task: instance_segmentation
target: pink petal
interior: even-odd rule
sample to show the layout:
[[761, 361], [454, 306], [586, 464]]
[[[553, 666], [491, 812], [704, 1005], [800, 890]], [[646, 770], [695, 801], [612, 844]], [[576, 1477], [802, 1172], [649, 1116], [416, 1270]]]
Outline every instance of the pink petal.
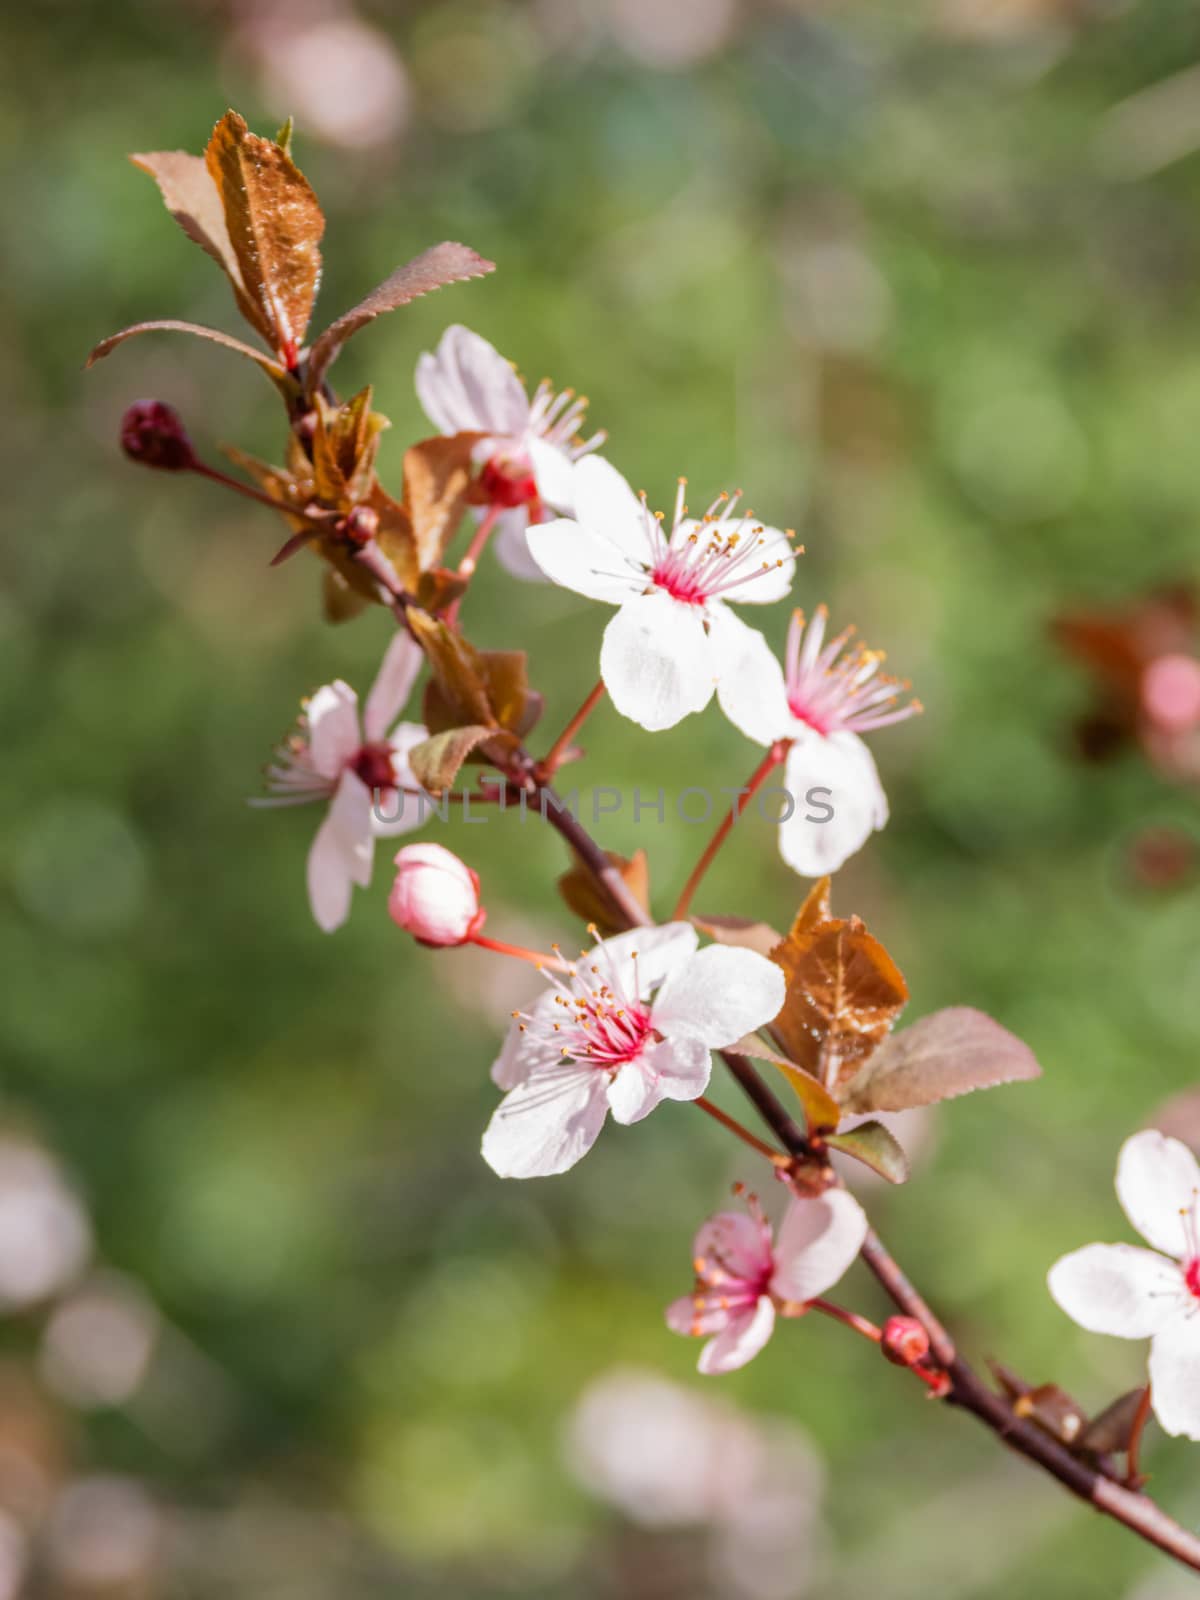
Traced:
[[722, 1271], [737, 1283], [758, 1285], [772, 1269], [773, 1259], [770, 1228], [744, 1212], [720, 1212], [711, 1217], [700, 1227], [693, 1241], [693, 1259], [706, 1264], [704, 1269], [716, 1268], [718, 1276]]
[[822, 1295], [839, 1281], [857, 1256], [868, 1230], [868, 1221], [859, 1203], [845, 1190], [833, 1189], [816, 1198], [791, 1201], [778, 1234], [775, 1252], [776, 1266], [770, 1287], [782, 1298], [803, 1302]]
[[731, 1318], [726, 1328], [706, 1345], [700, 1354], [698, 1370], [705, 1375], [716, 1375], [732, 1371], [744, 1366], [759, 1353], [771, 1337], [775, 1322], [775, 1307], [769, 1297], [763, 1295], [752, 1310]]
[[363, 723], [366, 741], [375, 741], [385, 738], [408, 699], [424, 658], [420, 646], [402, 629], [398, 628], [388, 646], [364, 706]]
[[423, 355], [418, 362], [416, 377], [417, 396], [431, 421], [446, 435], [473, 430], [517, 438], [523, 431], [529, 416], [529, 403], [524, 388], [511, 366], [487, 340], [461, 325], [451, 325], [443, 335], [435, 355]]
[[332, 684], [323, 686], [314, 693], [307, 706], [310, 753], [314, 767], [323, 778], [337, 780], [347, 763], [354, 757], [362, 742], [358, 722], [358, 704], [356, 692], [343, 681], [337, 680]]
[[370, 791], [352, 771], [346, 770], [343, 774], [326, 816], [310, 848], [307, 865], [307, 879], [310, 904], [314, 918], [323, 931], [331, 932], [343, 924], [348, 916], [353, 884], [366, 887], [370, 881], [374, 850]]

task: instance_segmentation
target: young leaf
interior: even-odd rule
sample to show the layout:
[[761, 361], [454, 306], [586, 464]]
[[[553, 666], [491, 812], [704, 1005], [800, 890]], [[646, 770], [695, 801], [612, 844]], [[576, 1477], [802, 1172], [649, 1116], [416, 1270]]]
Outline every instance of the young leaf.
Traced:
[[537, 722], [543, 708], [543, 696], [528, 687], [527, 656], [524, 651], [491, 651], [478, 653], [478, 660], [483, 676], [489, 702], [496, 719], [504, 727], [523, 738]]
[[969, 1007], [955, 1007], [936, 1012], [888, 1039], [845, 1087], [841, 1097], [847, 1111], [890, 1111], [930, 1104], [975, 1090], [1014, 1081], [1032, 1080], [1042, 1072], [1030, 1048], [990, 1017]]
[[[558, 879], [557, 886], [566, 905], [588, 925], [595, 924], [604, 936], [625, 931], [627, 923], [605, 887], [599, 883], [582, 863], [577, 863]], [[649, 909], [649, 880], [648, 861], [644, 850], [638, 849], [632, 858], [626, 858], [615, 852], [606, 852], [609, 863], [616, 868], [624, 882], [644, 909]]]
[[439, 793], [452, 785], [465, 761], [479, 746], [493, 737], [495, 730], [487, 726], [478, 725], [458, 727], [435, 735], [411, 749], [409, 753], [409, 764], [419, 783], [430, 792]]
[[324, 231], [324, 217], [312, 189], [282, 146], [250, 133], [243, 118], [230, 110], [217, 124], [205, 153], [206, 163], [221, 196], [229, 239], [246, 292], [264, 317], [267, 338], [289, 368], [295, 368], [312, 310], [321, 271], [319, 243]]
[[368, 604], [364, 596], [354, 591], [343, 577], [330, 565], [324, 569], [322, 584], [322, 607], [325, 621], [336, 624], [351, 620], [361, 614]]
[[1088, 1423], [1076, 1441], [1077, 1448], [1104, 1455], [1127, 1451], [1135, 1424], [1145, 1395], [1145, 1387], [1138, 1387], [1120, 1396]]
[[219, 344], [255, 362], [287, 395], [291, 381], [284, 368], [268, 355], [219, 330], [174, 319], [163, 319], [144, 322], [129, 326], [97, 344], [88, 357], [86, 367], [91, 367], [128, 339], [146, 332], [163, 331], [176, 331], [190, 334]]
[[1031, 1421], [1044, 1431], [1068, 1446], [1078, 1445], [1086, 1429], [1086, 1414], [1072, 1396], [1056, 1384], [1043, 1384], [1027, 1390], [1014, 1400], [1013, 1411], [1015, 1415]]
[[452, 283], [482, 276], [495, 270], [495, 265], [464, 245], [452, 242], [444, 242], [429, 249], [396, 270], [355, 307], [334, 322], [313, 344], [307, 367], [307, 383], [310, 394], [319, 390], [329, 367], [350, 337], [380, 315], [398, 308], [427, 293]]
[[452, 569], [437, 566], [419, 574], [415, 590], [417, 603], [425, 611], [435, 614], [444, 610], [464, 593], [468, 583]]
[[698, 929], [722, 945], [750, 949], [764, 956], [768, 956], [781, 943], [784, 937], [769, 925], [746, 918], [730, 916], [693, 916], [691, 920]]
[[[375, 542], [390, 562], [402, 587], [411, 594], [417, 590], [421, 575], [417, 560], [415, 539], [408, 513], [402, 504], [389, 495], [376, 479], [365, 502], [376, 514], [379, 520]], [[439, 608], [421, 601], [425, 610], [432, 611]]]
[[271, 330], [261, 309], [247, 294], [238, 261], [229, 238], [221, 197], [204, 158], [181, 151], [134, 153], [129, 160], [155, 180], [166, 206], [186, 236], [201, 247], [225, 271], [241, 314], [257, 332], [270, 342]]
[[468, 642], [443, 622], [411, 607], [408, 614], [410, 628], [429, 661], [432, 678], [426, 698], [425, 724], [435, 733], [469, 725], [486, 725], [495, 730], [496, 724], [488, 697], [485, 674], [480, 655]]
[[889, 1182], [896, 1184], [904, 1183], [909, 1175], [908, 1159], [901, 1145], [884, 1125], [876, 1121], [868, 1121], [844, 1133], [827, 1135], [825, 1143], [830, 1147], [865, 1164]]
[[787, 979], [787, 999], [771, 1029], [789, 1057], [836, 1095], [884, 1038], [909, 997], [905, 980], [883, 946], [869, 934], [857, 916], [844, 919], [831, 916], [829, 893], [830, 879], [822, 879], [814, 886], [787, 936], [771, 953], [771, 959], [783, 969]]
[[438, 564], [465, 511], [472, 472], [472, 449], [482, 435], [475, 433], [462, 433], [452, 436], [437, 436], [412, 445], [404, 455], [404, 500], [412, 522], [421, 571]]

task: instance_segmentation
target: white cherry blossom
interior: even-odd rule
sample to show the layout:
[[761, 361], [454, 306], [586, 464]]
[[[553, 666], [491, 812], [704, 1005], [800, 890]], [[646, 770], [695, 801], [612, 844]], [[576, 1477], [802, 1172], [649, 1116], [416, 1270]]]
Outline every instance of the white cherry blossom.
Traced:
[[1121, 1148], [1116, 1175], [1116, 1194], [1130, 1222], [1152, 1248], [1146, 1249], [1125, 1243], [1088, 1245], [1060, 1259], [1051, 1269], [1047, 1281], [1054, 1300], [1075, 1321], [1089, 1331], [1130, 1339], [1151, 1339], [1149, 1370], [1154, 1411], [1165, 1432], [1200, 1441], [1200, 1169], [1192, 1152], [1179, 1141], [1152, 1129], [1133, 1135]]
[[884, 655], [860, 645], [847, 650], [852, 628], [825, 642], [828, 611], [822, 604], [808, 625], [799, 611], [793, 617], [786, 648], [786, 667], [782, 667], [761, 636], [750, 635], [744, 651], [723, 675], [717, 691], [725, 715], [748, 737], [764, 746], [788, 742], [783, 781], [791, 805], [779, 827], [780, 852], [787, 863], [800, 875], [816, 877], [835, 871], [888, 821], [888, 803], [872, 756], [860, 735], [908, 718], [921, 710], [918, 702], [899, 703], [906, 685], [880, 671]]
[[693, 1242], [694, 1293], [677, 1299], [667, 1308], [667, 1323], [674, 1332], [695, 1337], [711, 1336], [700, 1355], [699, 1370], [707, 1375], [729, 1372], [744, 1365], [763, 1349], [773, 1332], [778, 1308], [795, 1316], [805, 1303], [824, 1294], [840, 1280], [859, 1252], [869, 1226], [859, 1203], [844, 1189], [832, 1189], [817, 1198], [791, 1201], [776, 1238], [755, 1197], [747, 1196], [748, 1215], [737, 1212], [720, 1212], [702, 1225]]
[[606, 436], [602, 431], [585, 440], [580, 434], [588, 403], [569, 389], [557, 394], [548, 380], [542, 380], [531, 399], [513, 367], [485, 338], [459, 324], [445, 330], [435, 353], [424, 353], [418, 360], [414, 384], [425, 414], [444, 436], [470, 431], [484, 434], [474, 452], [496, 521], [494, 541], [498, 558], [515, 577], [543, 582], [543, 574], [531, 558], [524, 539], [526, 527], [572, 509], [573, 463], [601, 445]]
[[689, 714], [704, 709], [727, 669], [753, 651], [753, 641], [762, 638], [729, 610], [729, 603], [768, 603], [786, 596], [793, 581], [795, 558], [787, 533], [737, 511], [739, 496], [720, 496], [700, 519], [688, 516], [681, 479], [670, 531], [606, 460], [592, 456], [578, 463], [574, 476], [575, 518], [529, 527], [526, 538], [533, 559], [549, 579], [584, 596], [619, 607], [605, 631], [600, 660], [601, 674], [615, 709], [651, 731], [669, 728]]
[[286, 805], [325, 801], [329, 808], [310, 849], [307, 864], [307, 886], [313, 917], [324, 931], [333, 932], [348, 919], [353, 886], [370, 884], [376, 838], [403, 835], [424, 820], [418, 783], [409, 766], [407, 753], [429, 736], [423, 724], [395, 721], [408, 699], [424, 656], [414, 641], [403, 631], [397, 632], [387, 649], [360, 719], [357, 692], [341, 679], [320, 687], [307, 701], [294, 733], [279, 747], [264, 776], [272, 795], [252, 803], [263, 805]]
[[712, 1049], [728, 1045], [772, 1020], [784, 1003], [785, 985], [781, 969], [752, 951], [714, 946], [697, 951], [698, 937], [691, 924], [675, 923], [623, 934], [599, 943], [560, 977], [546, 970], [549, 987], [527, 1012], [517, 1013], [491, 1074], [506, 1093], [484, 1134], [482, 1152], [486, 1161], [501, 1177], [530, 1177], [566, 1172], [592, 1147], [610, 1111], [621, 1124], [639, 1121], [665, 1099], [689, 1101], [702, 1095], [709, 1081]]

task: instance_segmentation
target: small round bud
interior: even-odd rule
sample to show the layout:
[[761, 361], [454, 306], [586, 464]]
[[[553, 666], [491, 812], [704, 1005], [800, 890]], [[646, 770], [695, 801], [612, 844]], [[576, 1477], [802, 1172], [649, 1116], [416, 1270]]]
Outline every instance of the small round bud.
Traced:
[[198, 464], [195, 452], [179, 415], [173, 408], [161, 401], [147, 400], [134, 403], [125, 413], [121, 425], [121, 446], [127, 456], [141, 464], [168, 471], [191, 470]]
[[1180, 652], [1158, 657], [1147, 666], [1142, 676], [1141, 695], [1143, 711], [1150, 722], [1167, 733], [1185, 733], [1200, 724], [1200, 661]]
[[371, 542], [377, 535], [379, 526], [379, 515], [374, 509], [366, 505], [356, 505], [338, 525], [338, 531], [355, 543], [365, 545]]
[[485, 914], [479, 903], [479, 881], [477, 875], [451, 851], [433, 842], [403, 847], [395, 857], [397, 871], [387, 906], [394, 921], [423, 944], [442, 947], [467, 943], [483, 924]]
[[887, 1320], [882, 1328], [881, 1352], [888, 1361], [900, 1366], [914, 1366], [928, 1355], [930, 1346], [928, 1333], [918, 1320], [910, 1316], [894, 1315]]

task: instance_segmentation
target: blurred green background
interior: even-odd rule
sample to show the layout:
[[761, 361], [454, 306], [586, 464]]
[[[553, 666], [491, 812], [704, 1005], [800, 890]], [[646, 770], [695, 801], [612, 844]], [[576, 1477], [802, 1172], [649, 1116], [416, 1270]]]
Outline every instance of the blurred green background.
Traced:
[[[718, 1383], [695, 1376], [696, 1346], [666, 1333], [661, 1308], [688, 1286], [690, 1233], [737, 1177], [764, 1181], [707, 1120], [676, 1106], [634, 1129], [609, 1128], [586, 1163], [560, 1180], [502, 1184], [476, 1154], [495, 1096], [486, 1068], [525, 979], [476, 954], [421, 951], [386, 920], [386, 861], [336, 937], [312, 926], [302, 876], [315, 812], [256, 813], [243, 803], [303, 692], [339, 674], [365, 690], [389, 631], [383, 614], [324, 628], [314, 561], [267, 569], [280, 527], [208, 484], [135, 471], [115, 444], [123, 407], [146, 395], [177, 405], [206, 455], [226, 440], [278, 460], [276, 403], [252, 367], [194, 341], [143, 339], [84, 377], [87, 348], [125, 322], [165, 315], [236, 327], [226, 284], [172, 223], [127, 150], [201, 147], [227, 103], [265, 133], [294, 113], [297, 155], [329, 214], [319, 324], [434, 240], [461, 238], [500, 264], [493, 278], [433, 295], [360, 335], [337, 370], [344, 393], [369, 379], [390, 418], [381, 474], [396, 489], [403, 447], [424, 434], [411, 368], [449, 321], [467, 321], [523, 370], [587, 392], [611, 458], [660, 505], [684, 472], [696, 498], [742, 483], [759, 514], [802, 530], [797, 602], [827, 600], [913, 681], [927, 715], [873, 740], [894, 820], [837, 878], [834, 906], [863, 915], [909, 977], [914, 1017], [951, 1002], [986, 1008], [1037, 1050], [1045, 1081], [955, 1103], [914, 1130], [915, 1179], [868, 1201], [887, 1240], [976, 1358], [990, 1353], [1097, 1406], [1140, 1379], [1142, 1349], [1082, 1334], [1052, 1306], [1043, 1279], [1057, 1253], [1092, 1239], [1128, 1237], [1110, 1186], [1118, 1142], [1196, 1076], [1200, 980], [1196, 874], [1148, 888], [1131, 865], [1145, 828], [1196, 838], [1195, 799], [1131, 752], [1101, 769], [1076, 762], [1069, 731], [1091, 691], [1046, 632], [1061, 607], [1120, 604], [1194, 574], [1200, 495], [1200, 15], [1187, 0], [925, 0], [909, 5], [757, 0], [439, 0], [439, 4], [53, 2], [7, 16], [0, 62], [7, 233], [3, 274], [4, 710], [0, 1223], [0, 1595], [312, 1597], [948, 1597], [1174, 1595], [1166, 1561], [1085, 1511], [829, 1325], [788, 1328], [746, 1372]], [[515, 584], [487, 560], [463, 614], [479, 644], [528, 647], [550, 738], [592, 682], [604, 612], [564, 592]], [[650, 787], [739, 783], [758, 756], [713, 709], [655, 740], [602, 711], [571, 782]], [[550, 884], [565, 862], [556, 836], [515, 822], [449, 834], [483, 876], [494, 934], [537, 941], [581, 936]], [[804, 892], [752, 817], [715, 868], [697, 908], [786, 920]], [[649, 850], [658, 912], [665, 915], [705, 834], [622, 816], [604, 842]], [[1153, 1487], [1185, 1524], [1200, 1521], [1196, 1454], [1156, 1437]], [[884, 1306], [860, 1268], [843, 1297], [870, 1315]], [[781, 643], [787, 606], [763, 619]]]

